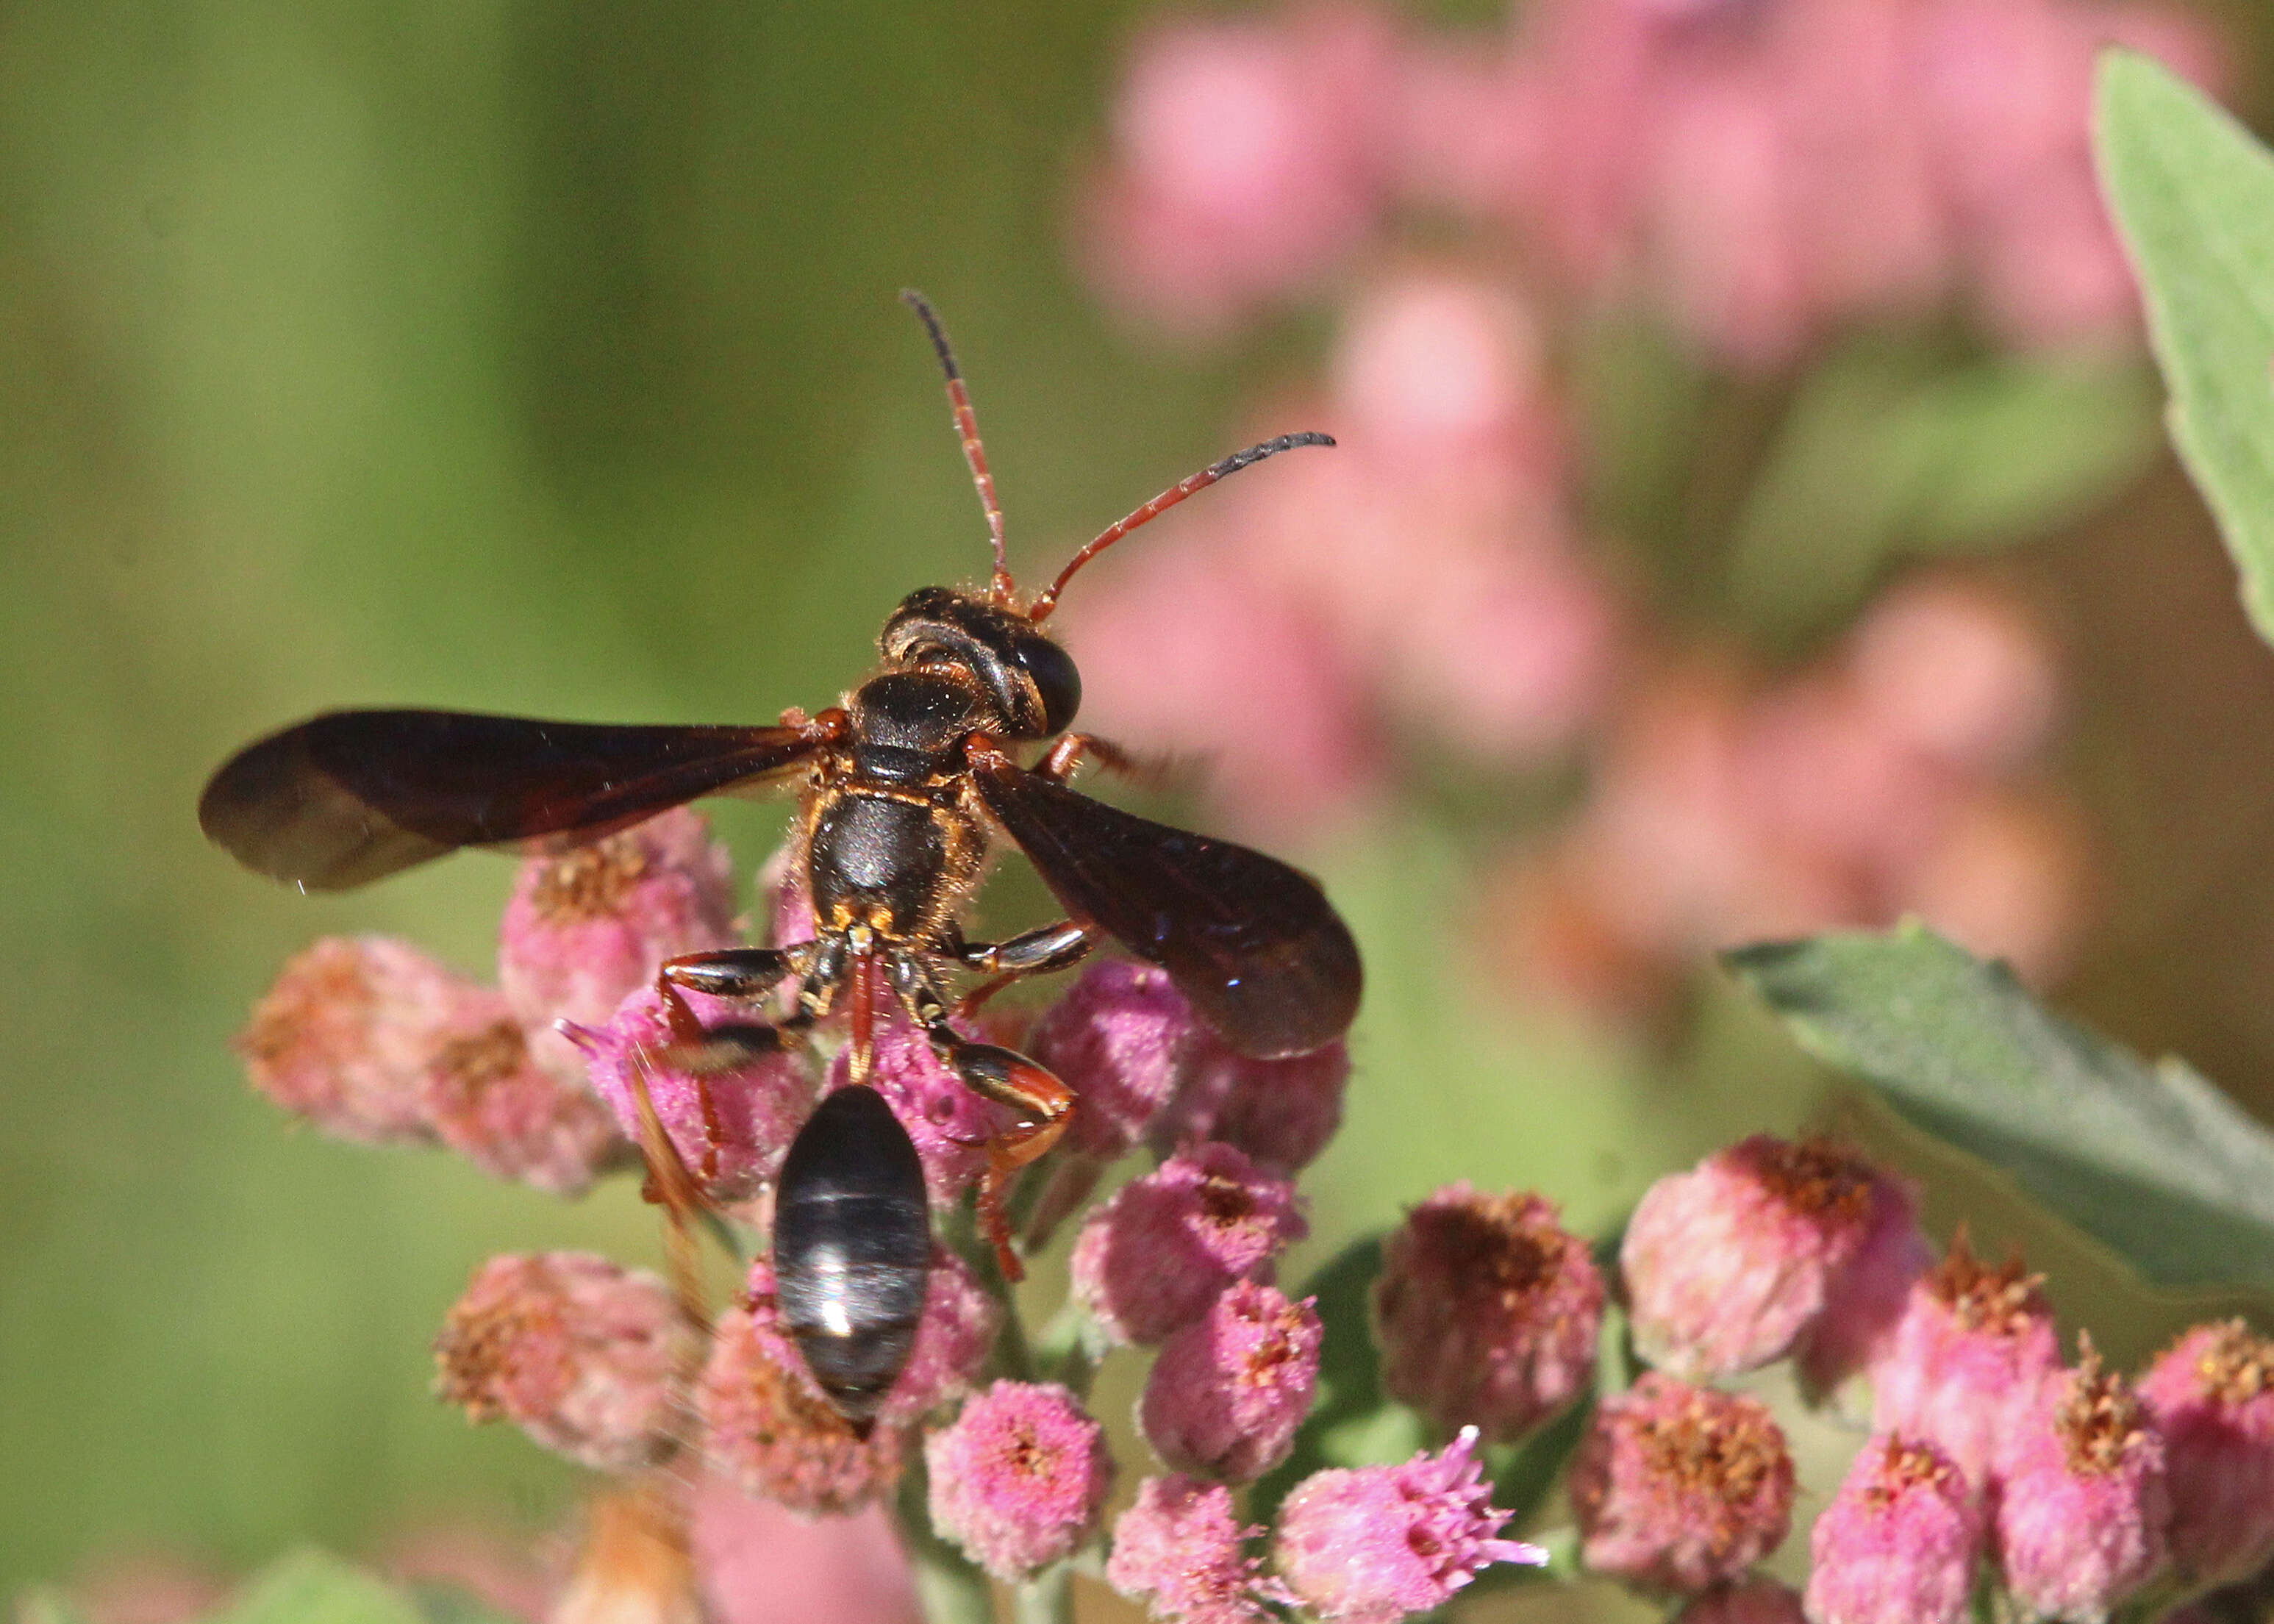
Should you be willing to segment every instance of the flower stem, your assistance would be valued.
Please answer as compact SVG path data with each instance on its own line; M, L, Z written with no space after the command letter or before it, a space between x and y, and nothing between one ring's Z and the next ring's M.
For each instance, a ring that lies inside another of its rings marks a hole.
M996 1613L989 1577L953 1545L942 1539L932 1530L928 1510L928 1480L920 1454L910 1462L895 1500L895 1521L915 1580L920 1604L928 1624L994 1624Z
M1073 1624L1072 1588L1072 1564L1063 1561L1052 1565L1015 1590L1014 1624Z

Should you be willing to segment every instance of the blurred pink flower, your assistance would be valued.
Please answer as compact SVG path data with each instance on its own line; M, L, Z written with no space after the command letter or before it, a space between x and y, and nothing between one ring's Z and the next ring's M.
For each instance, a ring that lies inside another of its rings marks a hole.
M2055 657L2043 633L2010 598L1957 578L1929 575L1900 583L1871 605L1849 637L1843 668L1871 723L1899 742L1959 771L1995 773L2022 766L2045 741L2060 707L2060 680Z
M2060 706L2059 678L2051 647L2017 605L1978 583L1932 575L1896 588L1824 660L1775 686L1757 685L1734 659L1707 652L1677 657L1632 687L1600 752L1592 797L1555 847L1514 863L1494 889L1498 951L1517 981L1623 1020L1650 1011L1666 979L1692 955L1743 942L1849 926L1878 927L1916 914L1983 956L2006 958L2039 985L2059 977L2084 924L2088 867L2079 819L2064 797L2019 779L2043 751Z
M1182 21L1156 28L1137 42L1113 110L1111 161L1080 199L1076 252L1109 300L1171 330L1201 335L1319 278L1365 237L1381 200L1397 42L1389 19L1368 5L1324 3L1291 10L1276 19Z
M1269 846L1317 828L1367 795L1381 771L1381 752L1354 689L1313 616L1274 594L1205 538L1200 545L1162 545L1120 561L1119 572L1068 605L1065 631L1084 675L1085 725L1148 752L1196 759L1205 766L1209 796L1232 832Z
M2176 12L2088 0L1546 0L1525 19L1498 117L1471 117L1474 145L1457 153L1460 134L1413 119L1423 184L1502 171L1510 181L1502 206L1580 288L1619 295L1637 284L1722 358L1745 365L1780 365L1835 321L1916 315L1962 288L1999 337L2024 347L2128 330L2135 319L2135 290L2093 186L2088 131L2091 56L2101 44L2120 41L2153 52L2194 77L2216 80L2220 51L2206 26Z
M704 1478L694 1492L691 1546L702 1589L718 1624L833 1624L840 1620L859 1620L863 1624L919 1624L922 1617L908 1563L885 1509L874 1504L851 1515L809 1517L772 1501L751 1499L718 1478Z
M1069 606L1070 635L1089 685L1089 713L1097 726L1152 750L1206 754L1219 798L1241 826L1269 837L1329 828L1389 776L1389 741L1415 732L1415 750L1442 745L1489 766L1523 765L1569 743L1608 695L1621 619L1608 589L1581 555L1566 508L1564 432L1542 378L1530 312L1503 288L1472 274L1442 270L1408 270L1378 283L1353 307L1336 352L1331 406L1282 408L1272 418L1321 423L1340 437L1337 449L1289 461L1224 492Z

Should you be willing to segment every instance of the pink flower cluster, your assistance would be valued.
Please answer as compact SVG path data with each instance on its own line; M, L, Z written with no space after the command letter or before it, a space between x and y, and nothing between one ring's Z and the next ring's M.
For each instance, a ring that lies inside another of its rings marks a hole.
M2274 1344L2233 1321L2191 1330L2135 1385L2105 1367L2087 1340L2079 1365L2065 1368L2042 1283L2015 1259L1995 1268L1978 1260L1962 1235L1933 1267L1901 1183L1833 1146L1753 1138L1653 1185L1628 1227L1622 1271L1638 1344L1677 1371L1725 1376L1790 1356L1819 1389L1852 1372L1870 1377L1873 1433L1813 1530L1806 1614L1816 1624L1954 1623L1968 1617L1978 1583L1988 1575L2032 1617L2097 1621L2167 1575L2188 1589L2229 1581L2274 1558ZM1728 1610L1747 1568L1782 1538L1791 1480L1773 1423L1743 1400L1654 1372L1601 1407L1574 1467L1573 1489L1589 1565L1659 1590L1698 1596ZM1787 1597L1760 1593L1762 1616L1790 1616Z
M1269 15L1163 24L1136 41L1115 109L1110 158L1090 182L1078 214L1077 253L1109 300L1177 331L1201 335L1329 282L1402 207L1449 211L1486 233L1510 233L1575 292L1598 298L1642 293L1713 350L1743 365L1778 363L1835 321L1919 314L1955 298L2013 344L2053 343L2129 328L2136 309L2131 281L2092 182L2087 126L2092 55L2111 42L2151 52L2201 81L2220 76L2218 44L2195 19L2157 4L2053 0L1543 0L1500 35L1431 36L1357 0L1324 0Z
M1418 268L1385 276L1347 309L1334 351L1328 398L1274 408L1338 436L1333 453L1288 459L1263 479L1229 487L1125 559L1066 608L1067 636L1084 670L1097 726L1159 753L1204 756L1227 814L1269 837L1303 833L1383 792L1394 770L1422 742L1487 768L1533 763L1570 744L1605 703L1615 669L1620 613L1605 582L1582 556L1563 495L1563 435L1531 312L1508 289L1476 274Z
M1983 955L2005 959L2040 982L2060 974L2082 920L2083 867L2076 816L2065 798L2030 772L2052 726L2059 683L2044 636L2009 600L1973 582L1931 577L1912 581L1874 605L1841 644L1811 668L1772 686L1751 682L1726 658L1681 661L1641 685L1602 752L1591 800L1548 848L1510 863L1496 891L1495 916L1515 918L1510 974L1534 993L1628 1018L1653 1011L1677 968L1697 953L1740 942L1919 916Z

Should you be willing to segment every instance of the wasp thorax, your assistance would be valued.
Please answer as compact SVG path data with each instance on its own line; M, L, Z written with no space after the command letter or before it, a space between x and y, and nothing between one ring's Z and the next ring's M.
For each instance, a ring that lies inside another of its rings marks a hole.
M897 664L937 657L964 665L983 687L1000 714L1003 732L1014 738L1043 738L1066 729L1078 711L1081 699L1080 674L1066 651L1020 614L946 588L928 587L908 595L887 622L879 642L884 655Z
M893 783L917 784L955 763L955 754L964 736L990 724L992 709L976 686L960 675L935 671L905 670L888 672L870 680L855 695L852 710L855 723L852 752L856 768L866 776Z

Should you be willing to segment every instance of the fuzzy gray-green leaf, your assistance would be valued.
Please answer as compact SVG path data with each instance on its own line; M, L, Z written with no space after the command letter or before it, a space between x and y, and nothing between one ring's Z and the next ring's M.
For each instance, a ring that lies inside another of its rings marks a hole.
M1810 1052L1874 1084L1899 1111L1926 1129L1997 1164L2048 1207L2121 1253L2150 1279L2171 1285L2243 1281L2274 1285L2274 1135L2177 1059L2150 1064L2044 1010L2002 964L1983 962L1918 925L1882 934L1845 933L1743 948L1725 956L1725 964L1774 1010Z

